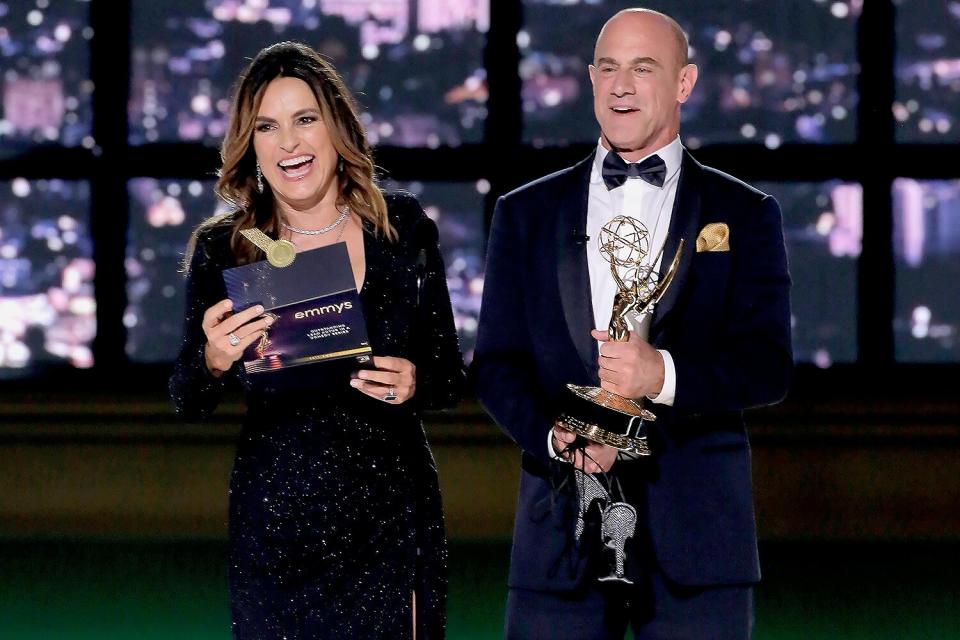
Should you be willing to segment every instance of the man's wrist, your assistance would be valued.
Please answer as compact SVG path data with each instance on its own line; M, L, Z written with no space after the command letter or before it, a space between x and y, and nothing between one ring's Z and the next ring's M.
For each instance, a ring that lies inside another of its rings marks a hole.
M663 350L656 350L661 358L662 368L661 373L662 377L659 391L655 393L649 393L646 398L655 403L665 405L672 406L676 392L676 371L672 356L669 351Z
M555 459L560 458L559 453L564 448L561 446L557 446L561 444L557 439L553 428L551 428L548 433L547 444L547 451L550 458Z
M657 376L652 387L645 395L649 400L658 396L662 393L665 380L665 367L663 355L659 350L656 351L659 362L659 366L657 368Z

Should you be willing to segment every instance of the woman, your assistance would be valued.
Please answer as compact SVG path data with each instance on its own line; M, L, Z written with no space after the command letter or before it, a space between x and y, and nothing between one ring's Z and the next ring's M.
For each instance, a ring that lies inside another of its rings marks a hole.
M331 65L306 46L283 42L262 50L240 78L222 151L223 164L215 190L237 210L199 226L188 249L186 334L169 387L179 414L193 420L213 412L226 379L236 375L244 385L248 408L230 485L230 579L234 636L238 638L438 638L444 635L446 586L446 545L435 465L418 416L419 409L449 407L457 402L463 381L462 364L435 229L412 195L383 195L375 183L369 148L351 96ZM273 319L255 307L231 315L221 275L222 269L262 259L263 253L238 233L256 226L275 239L287 239L301 251L345 241L365 314L374 368L357 372L350 382L298 393L252 388L237 363L245 348L260 338ZM426 255L425 274L418 273L418 257Z

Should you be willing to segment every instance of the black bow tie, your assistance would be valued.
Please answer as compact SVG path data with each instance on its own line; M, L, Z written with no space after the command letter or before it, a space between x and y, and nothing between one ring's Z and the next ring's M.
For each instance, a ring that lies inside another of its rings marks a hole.
M656 154L649 157L642 162L627 164L616 152L610 151L603 160L602 175L605 185L609 191L622 185L628 177L638 177L652 185L662 189L666 176L666 166L664 161Z

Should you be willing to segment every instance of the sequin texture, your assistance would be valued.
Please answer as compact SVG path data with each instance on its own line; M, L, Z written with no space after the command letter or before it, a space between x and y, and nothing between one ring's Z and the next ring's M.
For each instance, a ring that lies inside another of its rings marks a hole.
M387 196L390 218L401 238L396 244L365 231L366 274L361 296L373 354L405 357L416 364L416 396L402 405L389 405L350 388L344 379L302 393L256 388L235 367L220 379L211 376L203 362L203 310L225 297L220 271L236 264L229 249L229 227L220 224L200 233L187 278L187 309L184 341L169 385L177 413L189 421L201 420L215 409L225 385L237 380L243 386L248 408L230 482L230 587L234 637L243 639L370 638L411 638L411 595L416 592L418 640L444 637L447 551L436 466L423 429L419 411L454 406L462 391L464 376L440 252L436 246L428 248L426 274L418 308L412 225L426 218L414 197L400 193Z

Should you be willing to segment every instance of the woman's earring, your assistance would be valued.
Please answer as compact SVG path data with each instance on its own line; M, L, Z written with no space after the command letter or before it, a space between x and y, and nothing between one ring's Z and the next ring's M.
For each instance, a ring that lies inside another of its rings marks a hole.
M256 183L258 192L262 193L264 189L262 172L258 161L256 164Z
M338 168L337 169L338 173L343 173L344 169L344 160L342 156L339 156L338 164Z

